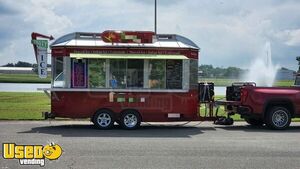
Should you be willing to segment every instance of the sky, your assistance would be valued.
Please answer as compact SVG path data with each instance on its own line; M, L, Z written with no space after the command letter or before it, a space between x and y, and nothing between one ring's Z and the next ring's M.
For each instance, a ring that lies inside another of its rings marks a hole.
M249 68L256 57L265 57L261 54L264 49L266 43L270 43L272 51L272 60L274 64L295 70L298 70L298 64L295 58L300 55L300 1L298 0L218 0L157 0L157 32L161 34L165 33L182 35L192 40L201 48L199 64L210 64L220 67L224 67L233 66L243 68ZM56 38L68 33L77 31L84 32L102 32L106 30L133 30L154 31L154 0L76 0L25 0L0 0L0 66L9 63L15 63L19 60L34 63L35 59L32 46L30 42L32 32L36 32L48 35L52 35Z

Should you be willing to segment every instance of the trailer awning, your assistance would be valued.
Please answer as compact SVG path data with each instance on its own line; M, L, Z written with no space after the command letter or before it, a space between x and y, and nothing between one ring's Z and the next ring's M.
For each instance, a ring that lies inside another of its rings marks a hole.
M188 59L186 56L182 55L171 55L147 54L86 54L70 53L70 57L73 58L80 59L84 59L88 58L93 59L174 59L179 60Z

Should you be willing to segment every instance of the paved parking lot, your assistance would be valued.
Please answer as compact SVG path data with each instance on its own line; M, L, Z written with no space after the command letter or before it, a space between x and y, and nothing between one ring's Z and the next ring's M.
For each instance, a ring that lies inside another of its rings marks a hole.
M277 169L300 168L300 123L293 123L289 130L281 131L277 131L269 130L264 127L258 128L251 127L242 122L235 123L233 126L218 126L214 125L210 122L195 122L184 125L184 123L169 124L155 123L146 123L142 125L141 129L132 131L123 130L116 126L111 130L96 130L89 121L0 121L0 139L1 143L32 144L44 145L53 142L59 144L63 150L62 156L57 160L50 161L46 159L45 164L45 168L173 168L228 168L232 169L251 168ZM41 168L38 166L20 166L19 161L15 159L11 160L1 158L0 163L1 169L28 168L34 167Z

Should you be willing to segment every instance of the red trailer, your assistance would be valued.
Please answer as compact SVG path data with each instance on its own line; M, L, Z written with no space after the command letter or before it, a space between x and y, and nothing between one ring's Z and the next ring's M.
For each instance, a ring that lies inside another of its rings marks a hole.
M154 34L153 32L139 31L106 31L102 33L88 33L78 32L68 34L57 39L50 45L51 49L52 71L52 83L50 89L42 89L51 92L51 112L45 114L47 117L90 118L95 125L100 128L105 129L111 128L115 122L119 123L123 128L132 129L138 128L141 122L160 122L214 120L211 111L209 117L200 117L199 110L200 100L211 102L213 99L213 89L209 87L208 93L200 94L198 80L198 59L199 47L190 40L182 36L171 34ZM204 90L206 85L201 84L200 88Z

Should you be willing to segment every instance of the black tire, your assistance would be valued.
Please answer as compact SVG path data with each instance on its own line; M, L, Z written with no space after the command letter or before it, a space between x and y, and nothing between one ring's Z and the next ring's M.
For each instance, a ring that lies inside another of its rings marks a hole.
M289 110L287 108L279 106L275 106L275 107L270 108L267 113L266 118L266 124L269 128L278 130L282 130L288 128L291 122L291 114Z
M140 127L141 120L141 116L140 115L137 111L133 110L125 110L121 115L120 120L120 124L124 129L131 130L136 129Z
M102 110L97 111L93 117L93 122L95 126L99 129L109 129L113 127L114 123L114 116L113 112L109 111L111 110L104 109Z
M262 119L249 118L245 118L245 120L249 125L256 126L262 126L264 123Z

